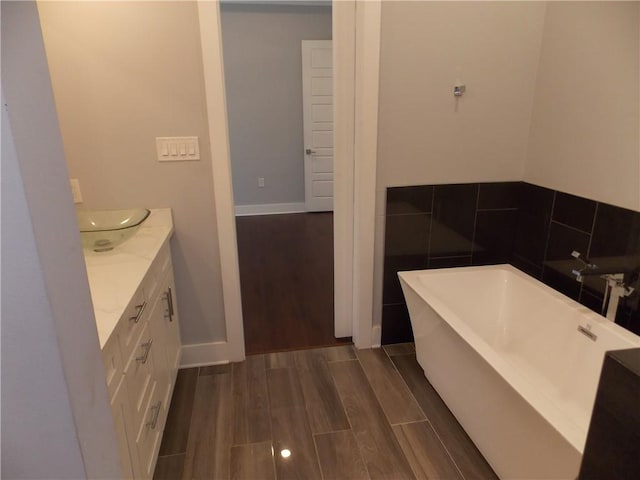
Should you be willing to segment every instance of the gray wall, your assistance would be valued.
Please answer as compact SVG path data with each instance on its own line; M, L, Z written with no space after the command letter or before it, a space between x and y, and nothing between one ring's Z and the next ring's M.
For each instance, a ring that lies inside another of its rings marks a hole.
M304 202L304 176L301 59L301 40L331 40L331 7L243 5L226 5L221 6L224 62L233 176L235 205L245 205ZM258 177L265 177L265 188L258 188Z
M172 247L183 344L194 344L225 340L225 329L218 242L199 29L196 2L40 2L39 10L60 125L70 177L79 178L86 208L169 207L173 209L175 229ZM201 160L196 162L160 163L156 161L155 136L199 136Z
M3 107L2 116L2 237L3 250L12 254L4 256L2 264L2 362L3 366L2 385L2 435L3 439L2 476L6 478L86 478L79 443L76 435L69 396L62 367L53 316L49 305L22 182L7 115Z

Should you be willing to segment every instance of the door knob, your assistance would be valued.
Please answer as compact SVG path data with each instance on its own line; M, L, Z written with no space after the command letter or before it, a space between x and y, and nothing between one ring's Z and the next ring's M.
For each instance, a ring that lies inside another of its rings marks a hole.
M316 152L316 151L309 148L308 147L305 151L307 155L315 154Z

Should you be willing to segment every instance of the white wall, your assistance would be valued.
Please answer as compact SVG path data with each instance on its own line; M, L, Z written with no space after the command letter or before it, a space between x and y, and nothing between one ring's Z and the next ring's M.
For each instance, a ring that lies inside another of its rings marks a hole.
M301 40L331 40L331 7L319 7L272 5L223 5L221 11L224 61L235 205L254 205L304 202L304 162L303 147ZM258 177L266 179L264 188L258 188Z
M382 287L385 188L391 186L442 183L521 180L628 208L640 210L640 10L640 2L383 2L376 234L375 323L379 322ZM450 92L456 78L467 84L467 93L456 103Z
M639 62L640 2L550 2L547 7L541 56L538 71L527 163L524 178L528 182L636 210L640 210L640 134Z
M534 93L536 73L540 52L545 6L543 2L399 2L383 2L382 9L375 250L374 297L374 324L380 324L381 312L385 198L386 186L520 180L523 176ZM456 101L452 88L457 80L466 84L466 93Z
M440 183L522 179L541 39L545 4L538 2L384 2L382 11L378 172L378 187ZM457 102L453 94L453 86L457 79L466 84L467 92Z
M180 308L183 344L193 344L225 340L225 331L216 222L197 9L196 2L40 2L39 10L70 177L79 178L86 208L171 207L174 213L175 235L172 241L173 257ZM155 136L192 136L199 136L201 157L199 162L161 163L156 162Z
M42 479L119 478L121 473L113 422L89 289L71 195L35 2L2 2L2 284L2 478Z

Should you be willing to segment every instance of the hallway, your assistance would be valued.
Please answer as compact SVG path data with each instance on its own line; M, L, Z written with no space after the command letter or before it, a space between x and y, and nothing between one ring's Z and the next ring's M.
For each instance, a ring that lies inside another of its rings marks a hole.
M333 311L333 212L251 216L236 217L246 355L332 345L350 342L350 338L338 340L334 338Z

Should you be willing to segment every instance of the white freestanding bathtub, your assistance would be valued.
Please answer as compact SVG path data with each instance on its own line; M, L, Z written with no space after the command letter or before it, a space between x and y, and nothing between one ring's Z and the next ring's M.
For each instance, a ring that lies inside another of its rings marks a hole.
M399 275L411 318L418 361L427 377L501 479L575 479L578 473L605 351L640 347L640 338L509 265L486 266L403 272Z

